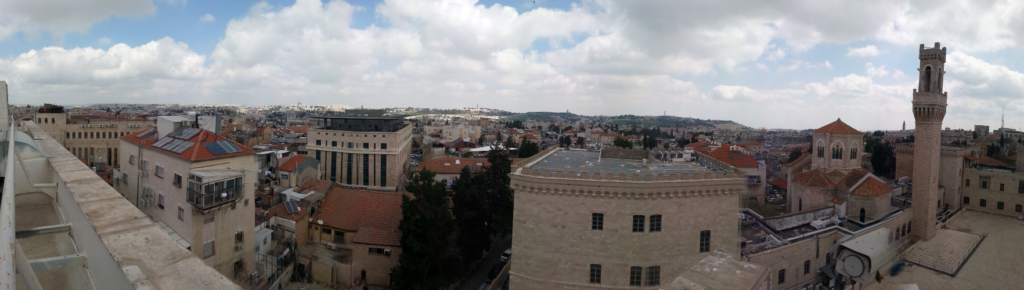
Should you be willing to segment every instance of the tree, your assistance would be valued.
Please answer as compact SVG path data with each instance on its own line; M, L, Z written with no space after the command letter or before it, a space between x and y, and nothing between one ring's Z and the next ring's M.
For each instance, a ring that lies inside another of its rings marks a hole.
M480 173L470 172L468 165L462 168L459 178L453 183L452 188L454 194L452 198L452 211L458 227L457 243L463 267L478 260L483 256L483 251L490 251L491 239L490 241L491 231L486 224L489 218L486 201L486 188L483 187L486 176Z
M458 259L453 255L452 246L448 242L455 224L450 213L445 186L434 180L435 174L427 170L423 170L414 174L413 178L405 186L406 191L414 196L402 195L402 219L399 225L401 235L400 242L403 251L399 258L399 265L392 269L392 280L398 289L439 289L447 287L457 281L456 273L460 272Z
M801 157L802 155L800 148L795 148L790 154L787 163L792 162Z
M879 142L874 144L873 151L871 158L871 162L872 168L875 174L881 176L888 176L894 172L895 168L895 160L892 148L885 144Z
M483 186L486 190L487 200L487 212L491 214L489 219L492 233L503 237L512 234L513 202L513 193L510 186L511 178L510 174L512 161L509 157L509 151L503 148L493 148L487 155L489 165L485 167L483 172L484 178Z
M973 139L977 139L978 137L977 131L973 131L975 132L972 132Z
M620 137L616 137L613 142L614 146L622 148L631 149L633 148L633 144L630 141Z
M519 158L528 158L540 152L539 144L534 142L530 141L524 137L520 143L519 150Z
M662 146L665 149L669 149L670 146L669 143L663 143Z

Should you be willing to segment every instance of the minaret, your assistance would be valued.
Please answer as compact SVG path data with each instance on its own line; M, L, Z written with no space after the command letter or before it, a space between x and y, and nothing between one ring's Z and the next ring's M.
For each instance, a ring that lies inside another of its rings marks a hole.
M946 49L941 47L937 41L933 48L925 48L922 43L919 50L919 88L914 90L912 103L914 116L916 121L913 162L913 179L915 183L913 188L912 205L913 210L912 231L913 236L921 240L927 240L934 236L936 230L935 219L938 208L938 182L940 154L941 130L942 121L944 117L947 103L947 94L943 91L943 80Z
M902 131L906 131L906 123L904 120L903 124Z

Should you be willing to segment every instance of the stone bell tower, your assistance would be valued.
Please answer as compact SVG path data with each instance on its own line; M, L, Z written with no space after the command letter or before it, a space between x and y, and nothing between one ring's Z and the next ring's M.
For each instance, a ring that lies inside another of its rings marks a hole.
M913 218L912 223L912 235L921 240L929 240L935 233L935 223L938 206L938 180L940 163L941 126L945 113L947 101L947 94L943 91L943 80L946 49L936 42L934 47L927 48L922 44L919 50L919 88L914 90L912 104L914 116L916 121L913 160L913 177L914 183L912 197Z

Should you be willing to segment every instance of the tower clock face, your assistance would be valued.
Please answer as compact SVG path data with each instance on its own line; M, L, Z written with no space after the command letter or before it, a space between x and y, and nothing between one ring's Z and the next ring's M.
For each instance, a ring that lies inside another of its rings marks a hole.
M843 262L846 271L850 276L855 277L859 277L863 275L864 271L865 265L863 261L859 256L855 256L851 255L846 257Z

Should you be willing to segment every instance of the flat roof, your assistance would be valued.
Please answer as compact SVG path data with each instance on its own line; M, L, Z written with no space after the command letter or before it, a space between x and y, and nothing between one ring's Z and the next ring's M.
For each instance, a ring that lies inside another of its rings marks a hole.
M600 152L596 151L571 150L557 150L550 155L537 161L530 168L558 170L563 169L564 171L573 170L578 173L585 170L591 173L601 172L610 173L626 173L639 172L641 177L658 172L698 172L709 171L708 169L696 162L653 162L649 160L646 166L639 160L604 158L600 158Z
M339 115L333 116L326 116L320 115L322 116L310 116L307 118L316 119L351 119L374 120L403 120L406 116L402 115L396 116L343 116Z

